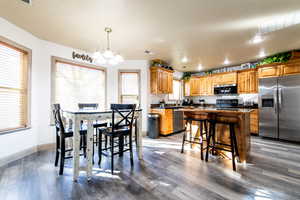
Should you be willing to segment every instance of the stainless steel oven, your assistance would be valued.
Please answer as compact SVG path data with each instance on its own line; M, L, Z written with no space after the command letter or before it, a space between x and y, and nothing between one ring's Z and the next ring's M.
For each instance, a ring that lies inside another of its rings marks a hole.
M237 86L236 84L232 84L230 85L220 85L214 86L214 94L217 95L224 95L237 94Z

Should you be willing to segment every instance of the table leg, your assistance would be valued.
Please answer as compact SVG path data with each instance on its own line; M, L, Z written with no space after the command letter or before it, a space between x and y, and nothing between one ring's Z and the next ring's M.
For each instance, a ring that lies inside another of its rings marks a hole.
M76 117L76 115L74 115L73 118L73 181L77 181L79 174L79 169L80 151L80 132L79 134L80 126L80 122Z
M137 139L137 148L136 146L137 150L138 156L139 159L143 159L142 152L142 146L143 148L142 143L142 112L140 112L137 120L137 136L135 137L139 137Z
M93 159L93 134L94 130L93 129L93 122L92 120L88 120L87 128L87 176L88 180L90 180L92 176Z

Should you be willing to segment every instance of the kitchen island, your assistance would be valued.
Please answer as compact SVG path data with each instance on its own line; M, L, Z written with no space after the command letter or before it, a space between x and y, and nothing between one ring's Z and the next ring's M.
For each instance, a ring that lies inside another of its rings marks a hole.
M184 112L184 115L187 116L197 118L201 118L201 116L213 113L218 115L218 117L226 118L231 119L233 118L237 120L237 126L235 126L235 131L237 139L239 155L239 162L245 162L249 159L250 149L250 113L252 109L235 108L233 109L224 109L204 107L186 107L184 108L180 108L179 110ZM227 125L218 124L216 128L216 136L217 134L216 141L224 143L229 143L229 129Z

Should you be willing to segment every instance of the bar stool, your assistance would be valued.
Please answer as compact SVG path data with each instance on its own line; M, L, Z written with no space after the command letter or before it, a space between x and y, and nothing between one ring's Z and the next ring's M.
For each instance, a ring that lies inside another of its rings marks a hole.
M184 118L186 122L185 126L187 127L189 125L189 139L187 139L187 128L186 129L183 136L182 146L181 153L185 152L184 151L184 146L186 141L187 142L191 144L191 148L192 146L192 144L198 144L200 145L201 153L201 160L203 160L204 159L203 152L206 148L203 147L203 141L206 141L203 136L207 136L208 131L207 128L207 115L205 114L201 114L196 115L191 115ZM192 135L192 125L193 121L194 121L198 122L198 126L197 133L199 130L199 137L195 136L194 138ZM204 128L205 133L203 133L203 126ZM199 141L196 141L197 140Z
M238 123L238 119L235 117L226 116L222 116L215 114L210 114L208 117L209 127L209 131L207 139L207 145L206 158L205 159L207 163L208 159L209 150L212 149L212 154L214 154L216 149L221 150L227 151L231 152L232 156L232 162L233 170L236 171L235 156L239 157L238 149L235 131L235 127ZM216 125L218 124L222 124L227 125L229 126L230 138L230 144L223 143L219 142L216 142ZM212 141L212 146L211 143L211 139Z

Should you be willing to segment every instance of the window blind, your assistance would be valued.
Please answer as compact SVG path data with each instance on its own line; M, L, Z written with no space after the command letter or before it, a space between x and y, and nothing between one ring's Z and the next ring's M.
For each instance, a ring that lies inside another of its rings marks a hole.
M105 101L106 97L105 86L105 72L99 69L83 66L57 61L55 65L54 76L54 102L51 103L59 103L63 109L75 110L78 109L78 103L98 103L98 108L101 109L105 108Z
M28 107L27 103L27 55L25 52L7 44L0 42L0 131L4 131L21 128L24 128L28 126L27 107Z
M120 73L121 89L121 103L128 103L139 104L139 73L137 72L122 72Z
M173 93L171 94L169 94L169 100L178 100L182 99L182 85L181 81L177 80L173 80Z

